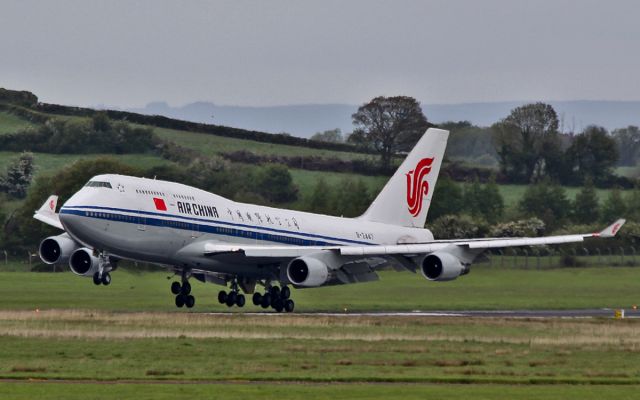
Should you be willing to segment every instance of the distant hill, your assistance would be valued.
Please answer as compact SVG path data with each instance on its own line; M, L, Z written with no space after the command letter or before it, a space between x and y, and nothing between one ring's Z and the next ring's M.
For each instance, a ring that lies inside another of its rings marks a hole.
M337 104L272 106L268 107L222 106L207 102L197 102L177 107L173 107L164 102L153 102L142 108L126 109L132 112L153 115L159 115L196 122L229 126L245 129L277 133L286 132L296 136L309 137L316 132L330 129L339 128L344 132L352 131L351 115L357 110L357 105ZM580 131L588 125L595 124L603 126L610 130L631 125L640 125L640 101L550 101L561 119L563 131ZM448 121L468 120L479 126L488 126L508 115L510 110L528 102L522 101L509 102L446 104L427 104L422 106L430 122L437 123Z

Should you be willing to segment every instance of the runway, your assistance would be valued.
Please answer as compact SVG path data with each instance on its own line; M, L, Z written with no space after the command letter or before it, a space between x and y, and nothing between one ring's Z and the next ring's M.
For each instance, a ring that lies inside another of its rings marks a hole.
M394 312L339 312L335 313L323 312L294 312L293 314L299 316L318 316L341 317L433 317L490 318L614 318L616 309L604 308L599 309L579 309L557 310L445 310L423 311L418 310L414 311ZM624 318L640 318L640 309L630 309L624 309ZM242 315L261 316L288 315L272 312L247 312ZM229 312L206 313L212 315L220 315L239 314Z

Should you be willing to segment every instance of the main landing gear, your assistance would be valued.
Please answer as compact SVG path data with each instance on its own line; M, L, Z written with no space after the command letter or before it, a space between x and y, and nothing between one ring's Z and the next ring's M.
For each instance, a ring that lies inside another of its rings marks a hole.
M183 278L182 284L179 282L173 282L171 285L171 292L176 295L175 300L175 304L179 309L185 306L188 308L194 307L195 303L195 297L191 293L191 286L187 279Z
M227 292L223 290L220 291L218 295L218 300L220 304L226 304L229 308L235 305L241 308L245 305L246 301L245 296L239 292L237 281L233 280L231 287L231 291Z
M277 286L269 286L263 295L257 292L253 294L252 300L254 305L260 306L264 309L271 307L277 312L292 312L295 307L294 301L290 299L291 292L288 286L284 286L280 288Z

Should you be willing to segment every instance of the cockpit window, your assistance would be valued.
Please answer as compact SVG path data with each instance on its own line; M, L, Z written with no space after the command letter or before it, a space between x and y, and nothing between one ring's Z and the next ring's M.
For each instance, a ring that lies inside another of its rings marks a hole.
M112 189L112 187L110 183L109 182L97 181L90 181L84 186L87 187L102 187Z

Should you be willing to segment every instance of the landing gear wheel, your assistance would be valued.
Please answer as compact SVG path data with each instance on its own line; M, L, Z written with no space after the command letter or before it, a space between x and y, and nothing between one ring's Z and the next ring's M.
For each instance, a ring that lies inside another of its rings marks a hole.
M271 304L271 298L269 294L267 293L262 296L261 304L260 304L263 309L264 309L268 308Z
M292 312L293 312L295 305L293 301L294 300L288 299L284 301L284 310L289 313Z
M187 281L185 281L182 285L181 290L183 295L189 295L191 292L191 286L189 282Z
M93 276L93 282L95 285L99 285L103 282L101 280L98 272L95 272Z
M101 280L101 283L106 286L108 286L111 282L111 277L109 273L107 272L108 273L103 273Z
M233 291L229 293L226 300L226 305L229 307L231 307L236 304L237 296L236 292L233 292Z
M227 293L223 290L221 290L218 294L218 300L220 304L225 304L227 300Z
M178 308L182 308L185 304L186 300L186 296L182 294L178 294L175 299L175 303Z
M178 295L179 294L181 290L181 286L179 282L173 282L171 285L171 291L174 295Z
M253 294L252 299L254 305L260 305L262 301L262 295L259 293L257 292Z
M274 286L269 289L269 292L272 298L276 298L280 296L280 288L276 286Z
M274 299L272 306L275 311L279 313L283 311L284 307L283 302L280 298L275 298L277 299Z
M242 294L238 294L236 300L236 305L241 308L245 305L246 300L244 295Z
M291 292L289 287L287 286L283 286L280 292L280 297L285 300L290 298Z
M187 295L185 300L185 304L187 308L193 308L195 304L195 297L191 295Z

